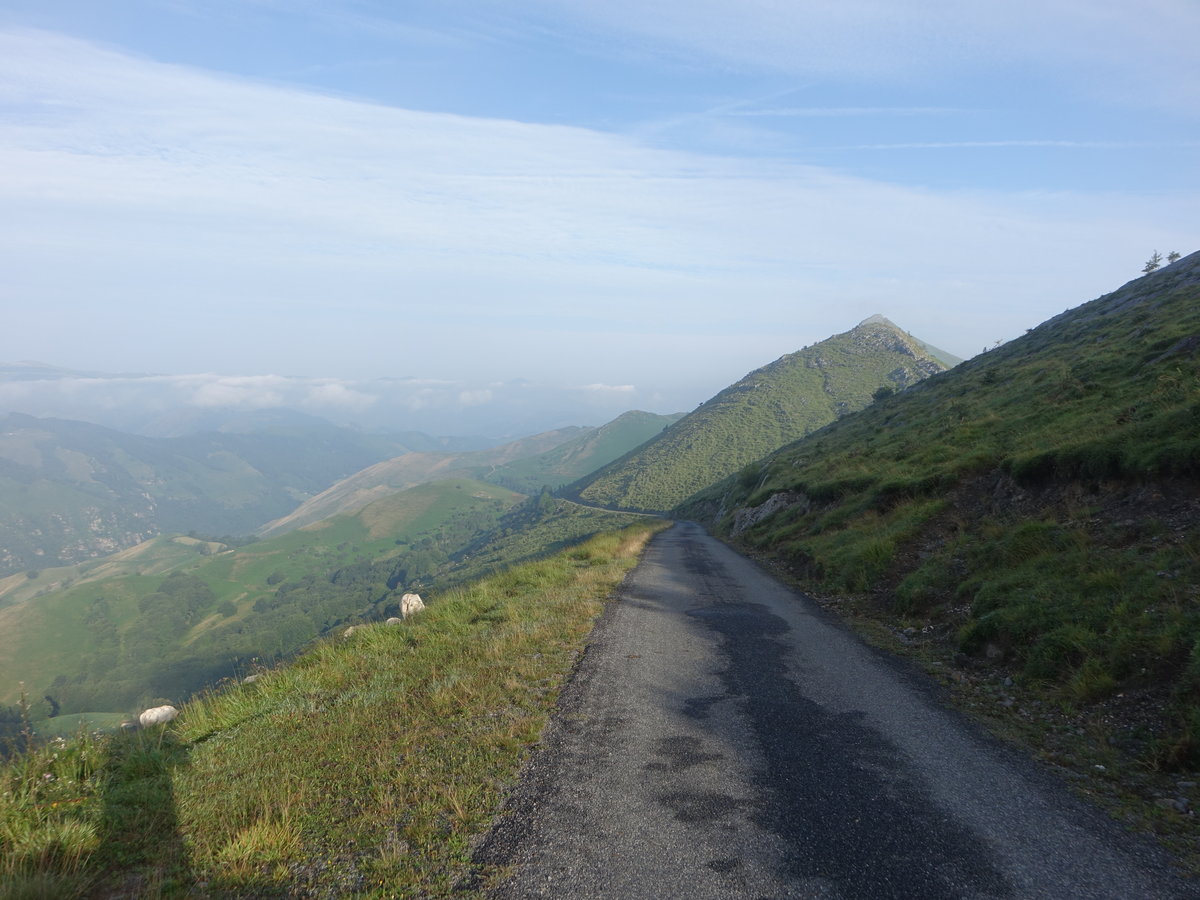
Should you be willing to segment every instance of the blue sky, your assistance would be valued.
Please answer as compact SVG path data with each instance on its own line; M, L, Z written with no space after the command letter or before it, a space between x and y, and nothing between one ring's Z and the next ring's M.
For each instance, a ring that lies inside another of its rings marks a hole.
M690 408L749 370L881 312L921 338L965 357L1134 278L1153 250L1195 251L1200 220L1200 5L1193 0L1054 0L967 4L951 0L759 0L380 2L341 0L0 0L0 310L0 360L34 359L78 369L189 376L185 384L258 384L286 376L314 379L327 403L361 415L384 377L446 387L419 402L503 419L503 398L534 390L546 415L596 421L632 405L662 411Z

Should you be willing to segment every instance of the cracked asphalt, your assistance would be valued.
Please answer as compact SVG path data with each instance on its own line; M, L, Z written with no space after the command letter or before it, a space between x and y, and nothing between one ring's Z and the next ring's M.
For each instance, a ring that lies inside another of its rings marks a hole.
M476 861L507 872L491 894L497 898L1123 898L1200 897L1200 888L1177 879L1165 854L1069 794L1062 785L940 704L938 689L921 674L866 645L809 601L691 523L680 523L655 538L598 625L591 644L505 813L476 853Z

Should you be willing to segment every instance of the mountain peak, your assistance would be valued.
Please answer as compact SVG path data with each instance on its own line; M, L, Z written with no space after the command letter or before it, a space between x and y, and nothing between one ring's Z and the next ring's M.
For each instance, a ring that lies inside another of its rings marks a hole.
M901 330L896 324L880 314L873 314L859 323L857 327L861 327L869 325L882 325L890 327L897 330Z

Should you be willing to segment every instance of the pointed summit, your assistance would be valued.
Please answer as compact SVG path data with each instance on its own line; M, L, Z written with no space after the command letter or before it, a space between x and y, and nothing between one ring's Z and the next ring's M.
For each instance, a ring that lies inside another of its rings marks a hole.
M894 323L880 314L873 314L859 323L857 327L861 327L869 325L883 325L898 330L902 330Z
M637 449L567 489L585 502L625 509L668 511L701 489L846 414L871 404L874 393L885 386L898 391L948 367L925 348L922 343L879 315L856 328L779 359L746 375Z

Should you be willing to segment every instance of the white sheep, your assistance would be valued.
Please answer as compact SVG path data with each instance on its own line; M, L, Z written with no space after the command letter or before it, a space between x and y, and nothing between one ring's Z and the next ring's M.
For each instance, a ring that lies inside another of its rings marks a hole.
M404 620L410 616L425 609L425 605L420 596L415 593L405 593L401 599L401 615Z
M389 625L398 625L403 623L403 619L398 617L389 617L384 624Z
M343 637L348 638L352 636L355 632L363 628L365 626L359 625L348 627L343 633Z
M175 719L179 714L179 710L170 705L163 705L158 707L147 709L140 714L139 719L139 724L143 727L149 727L157 724L169 722Z

